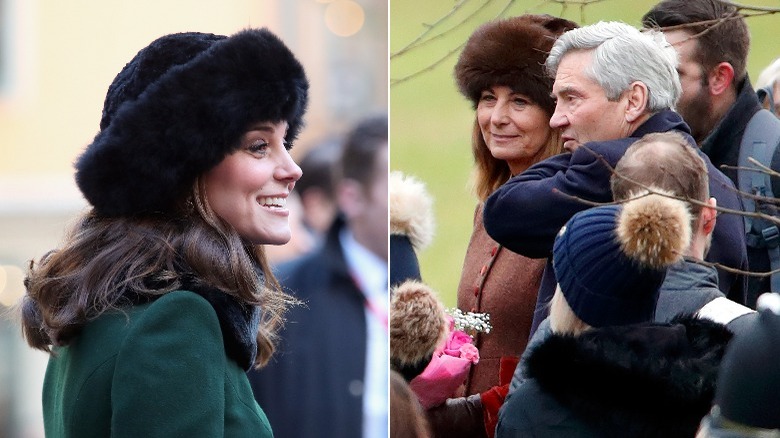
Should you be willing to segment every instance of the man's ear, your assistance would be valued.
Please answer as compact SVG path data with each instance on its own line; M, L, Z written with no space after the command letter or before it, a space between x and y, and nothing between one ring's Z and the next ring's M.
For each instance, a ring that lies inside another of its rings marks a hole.
M636 81L632 83L627 91L627 106L625 112L625 117L627 122L632 123L645 114L648 104L648 100L649 98L647 86L641 81Z
M706 235L711 234L715 226L717 216L717 212L715 209L717 203L715 198L709 198L708 202L707 200L708 207L703 207L700 213L700 225Z
M708 74L708 85L710 94L715 96L720 95L727 91L732 84L735 75L733 66L727 62L721 62L712 68Z

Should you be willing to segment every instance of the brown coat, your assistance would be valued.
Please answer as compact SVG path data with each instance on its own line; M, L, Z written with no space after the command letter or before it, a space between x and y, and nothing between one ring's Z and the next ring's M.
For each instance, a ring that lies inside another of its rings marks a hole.
M465 395L477 394L499 384L499 367L502 356L518 358L525 348L530 332L537 295L546 259L530 259L512 252L501 246L489 237L483 225L482 214L483 204L479 204L475 211L474 226L465 258L458 290L457 305L463 311L489 313L492 329L489 334L481 333L475 337L475 345L479 348L480 360L472 369L466 382Z

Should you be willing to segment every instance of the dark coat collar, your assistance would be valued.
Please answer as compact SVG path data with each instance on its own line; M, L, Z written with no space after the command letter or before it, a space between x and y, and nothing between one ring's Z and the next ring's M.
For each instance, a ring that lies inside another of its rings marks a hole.
M666 109L654 114L634 131L629 137L640 138L649 133L673 131L677 131L684 135L693 146L695 143L690 135L690 128L678 113L669 109Z
M591 423L596 430L619 430L626 436L693 436L700 420L709 410L714 394L718 366L731 334L724 326L708 321L686 316L674 320L668 324L653 323L596 329L584 333L578 337L553 335L531 352L527 364L527 375L536 380L543 390L580 418Z
M733 166L737 165L741 140L748 122L761 107L755 92L747 76L739 86L737 98L725 115L708 136L701 142L701 148L710 158L713 164L731 179L736 182L736 171L732 169L721 169L721 165L725 164Z

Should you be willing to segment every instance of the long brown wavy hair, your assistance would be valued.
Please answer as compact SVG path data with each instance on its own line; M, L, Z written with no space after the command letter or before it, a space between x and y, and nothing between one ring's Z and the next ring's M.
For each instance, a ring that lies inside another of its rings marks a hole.
M63 246L44 255L36 265L32 260L25 282L27 293L21 304L22 331L30 347L52 353L51 345L67 345L83 326L107 311L129 305L128 291L143 299L163 295L181 287L183 276L194 276L198 283L216 288L248 305L259 305L262 313L257 337L258 351L254 366L260 367L266 364L275 350L278 330L284 321L284 312L296 300L282 292L268 265L263 247L245 242L232 227L214 214L206 198L204 185L200 179L193 185L191 197L180 204L178 217L103 218L90 211L83 215L66 236ZM265 281L261 281L258 269L264 273Z
M475 162L472 178L474 191L480 202L484 202L492 193L512 176L508 163L503 160L493 157L482 135L478 120L476 116L475 117L472 133L471 149ZM559 130L552 129L547 144L543 147L543 151L537 162L561 153L563 149Z

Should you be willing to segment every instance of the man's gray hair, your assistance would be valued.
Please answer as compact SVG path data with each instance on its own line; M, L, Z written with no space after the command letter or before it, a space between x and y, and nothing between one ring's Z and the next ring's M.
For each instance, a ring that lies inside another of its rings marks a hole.
M678 61L676 50L666 40L661 32L654 30L640 31L632 26L621 22L600 22L568 31L558 38L551 50L546 62L546 67L550 76L555 77L561 59L569 52L579 50L594 50L592 65L584 71L603 88L608 99L612 101L618 100L623 92L629 89L631 83L638 81L642 82L648 87L648 112L655 113L667 108L674 108L682 92L680 81L676 68Z

